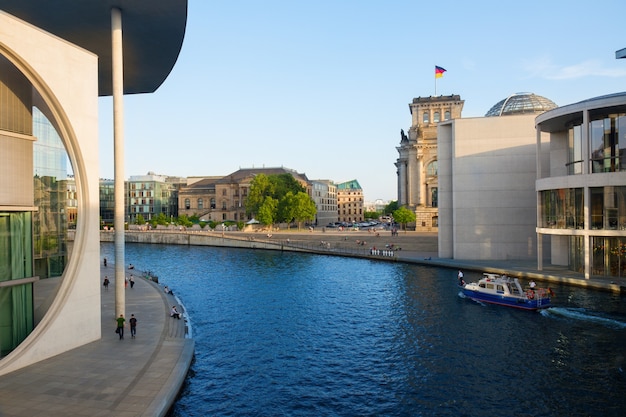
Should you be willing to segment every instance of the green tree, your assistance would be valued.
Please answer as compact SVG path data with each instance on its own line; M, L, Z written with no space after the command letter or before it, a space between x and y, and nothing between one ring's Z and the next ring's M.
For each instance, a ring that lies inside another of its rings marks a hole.
M164 213L160 213L155 216L153 216L149 223L151 224L154 229L158 225L168 225L169 223L169 218L166 217Z
M300 229L302 223L307 221L312 222L315 218L317 211L316 207L314 202L309 195L304 192L298 192L293 198L292 203L294 208L293 213L294 218L298 223L298 229Z
M365 211L364 214L364 218L367 219L373 219L377 220L381 215L381 213L377 211Z
M383 210L383 214L388 215L390 215L395 211L399 209L399 206L397 201L392 201L388 204L387 204Z
M261 224L266 225L271 225L275 223L278 204L278 201L271 197L267 197L257 211L256 218Z
M258 217L260 210L264 203L265 199L271 198L279 204L275 206L271 205L265 207L266 211L269 206L276 208L272 216L272 224L275 222L290 221L293 217L293 213L285 212L285 204L284 198L290 193L294 196L301 192L306 194L306 189L289 173L268 175L262 174L255 176L251 183L249 193L245 201L246 215Z
M138 214L136 217L135 224L140 225L144 225L146 222L142 214Z
M177 224L181 225L185 227L189 227L193 226L193 222L189 219L187 215L183 214L177 218Z
M259 174L252 180L248 195L245 202L246 215L251 216L257 214L264 201L265 198L274 194L274 189L268 176L264 174Z
M393 213L394 220L402 225L403 225L403 229L406 233L406 224L409 223L414 222L416 219L415 213L411 211L405 207L401 207L396 210Z

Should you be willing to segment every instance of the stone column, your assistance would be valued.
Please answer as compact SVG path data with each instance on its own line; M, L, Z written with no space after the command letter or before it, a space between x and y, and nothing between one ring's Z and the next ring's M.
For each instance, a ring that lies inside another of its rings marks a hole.
M122 14L120 9L114 7L111 11L112 39L112 71L113 103L114 143L114 196L115 200L114 213L115 284L115 317L125 313L125 238L124 223L125 209L124 186L124 131L123 108L123 50L122 27Z

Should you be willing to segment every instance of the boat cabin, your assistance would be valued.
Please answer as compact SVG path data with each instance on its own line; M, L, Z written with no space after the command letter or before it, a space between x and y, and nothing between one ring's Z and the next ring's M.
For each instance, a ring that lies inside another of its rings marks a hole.
M483 278L479 280L478 285L481 292L505 295L510 295L520 297L524 295L524 292L517 278L511 278L505 275L499 275L491 273L484 273Z

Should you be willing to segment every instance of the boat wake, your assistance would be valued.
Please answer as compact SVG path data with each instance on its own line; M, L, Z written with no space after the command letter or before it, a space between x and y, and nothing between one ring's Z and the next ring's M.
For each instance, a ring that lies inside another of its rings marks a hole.
M590 322L598 324L611 329L626 329L626 322L618 320L614 318L604 316L596 312L591 312L582 308L573 308L554 307L540 311L540 313L546 317L560 317Z

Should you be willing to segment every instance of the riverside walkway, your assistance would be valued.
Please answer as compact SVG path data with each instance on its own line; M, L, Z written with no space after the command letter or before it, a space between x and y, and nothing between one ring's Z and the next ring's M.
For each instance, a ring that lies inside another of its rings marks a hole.
M171 295L166 295L157 284L134 274L135 286L126 288L126 327L123 341L115 333L115 291L114 268L111 262L107 268L101 267L101 284L106 274L112 282L107 290L102 289L101 296L102 319L102 336L99 340L5 375L0 377L0 417L21 416L165 416L173 405L185 379L194 354L194 340L185 337L186 329L186 319L177 320L169 317L169 308L179 302ZM131 338L128 320L133 313L138 320L136 338Z

